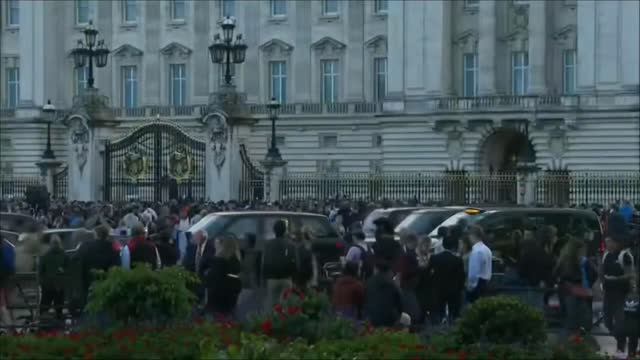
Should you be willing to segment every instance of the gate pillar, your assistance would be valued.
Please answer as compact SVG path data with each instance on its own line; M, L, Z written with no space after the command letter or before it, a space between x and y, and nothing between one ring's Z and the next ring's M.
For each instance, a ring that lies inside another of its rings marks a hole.
M68 199L72 201L94 201L101 198L100 190L102 182L102 166L99 148L99 140L103 136L103 130L118 125L120 121L116 121L108 106L108 98L98 94L98 89L85 89L82 94L74 97L71 111L65 115L63 122L69 128L68 143Z
M234 86L225 86L220 91L210 94L207 114L203 116L202 122L207 135L206 166L206 192L209 201L227 201L240 199L240 183L242 179L243 161L241 157L241 139L249 137L251 127L256 121L246 113L245 95L235 91Z
M539 169L535 164L525 163L517 166L517 174L518 202L517 200L518 205L532 206L536 203L537 195L537 182L536 184L537 177L537 173Z

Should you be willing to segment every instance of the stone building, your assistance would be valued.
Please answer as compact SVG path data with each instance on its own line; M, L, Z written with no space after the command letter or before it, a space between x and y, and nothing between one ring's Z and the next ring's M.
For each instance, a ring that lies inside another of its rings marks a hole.
M411 1L377 0L355 1L327 0L295 1L280 0L156 1L98 1L86 0L31 1L3 0L1 11L1 164L3 174L28 175L39 173L34 165L46 145L46 127L39 118L39 109L49 98L59 110L71 108L74 96L86 86L86 71L75 69L69 53L82 37L81 31L91 19L112 52L107 67L95 70L97 87L108 99L120 126L100 132L94 153L100 154L101 141L117 139L157 116L178 125L196 138L202 138L201 119L210 95L218 90L222 81L220 66L212 64L207 50L219 28L219 21L224 15L237 18L237 33L242 33L248 47L245 63L234 67L236 90L244 94L256 121L238 140L255 163L264 157L269 143L270 126L264 105L274 95L282 104L276 141L287 162L286 173L438 172L448 169L487 172L512 171L522 159L543 169L567 169L571 171L640 171L640 59L640 11L638 1L559 0L555 1L504 0ZM70 155L68 129L61 124L53 124L53 144L57 157L66 160Z

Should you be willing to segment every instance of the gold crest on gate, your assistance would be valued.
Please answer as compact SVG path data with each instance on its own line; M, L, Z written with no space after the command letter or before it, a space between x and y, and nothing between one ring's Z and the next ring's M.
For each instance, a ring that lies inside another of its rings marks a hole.
M177 150L173 152L169 159L169 173L170 177L175 179L179 183L192 177L193 163L193 159L192 157L184 146L180 146Z
M127 153L124 160L124 171L125 175L134 181L137 181L145 177L146 177L149 166L149 161L147 157L146 158L139 148L135 148L135 149Z

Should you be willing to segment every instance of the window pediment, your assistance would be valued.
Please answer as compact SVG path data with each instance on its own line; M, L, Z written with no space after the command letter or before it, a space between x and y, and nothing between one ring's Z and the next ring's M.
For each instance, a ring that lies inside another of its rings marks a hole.
M120 57L138 57L143 55L143 51L133 46L128 44L124 44L113 51L113 55Z
M260 46L260 50L263 51L266 56L271 57L287 57L290 55L294 48L293 46L281 40L277 39L271 39Z
M18 67L19 65L19 57L16 55L2 55L1 60L3 68L4 67Z
M172 42L161 49L160 52L163 55L170 57L174 57L174 56L182 58L187 58L192 52L192 50L185 46L175 42Z
M503 41L507 42L510 46L513 51L527 51L528 47L528 31L526 27L518 26L510 33L503 38Z
M471 29L469 29L457 35L457 37L453 40L454 44L460 47L466 52L472 53L477 52L478 40L479 38L477 32Z
M324 55L337 54L342 52L346 48L345 44L334 39L330 37L324 37L311 45L311 48L320 54Z
M576 35L576 26L572 24L564 27L554 32L551 37L555 40L560 42L575 39Z
M387 37L384 35L378 35L365 42L365 45L371 52L385 54L387 53Z

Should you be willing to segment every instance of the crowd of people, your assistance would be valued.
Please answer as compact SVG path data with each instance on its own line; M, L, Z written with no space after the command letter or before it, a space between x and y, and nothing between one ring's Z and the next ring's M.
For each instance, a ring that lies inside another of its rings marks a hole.
M211 239L206 231L200 231L188 237L186 231L207 214L219 211L258 210L284 210L313 212L325 214L344 236L344 256L340 265L341 273L327 289L336 312L353 320L367 320L375 326L426 325L437 326L455 321L465 304L492 294L492 278L496 272L491 240L478 225L467 228L464 224L438 229L444 251L434 254L430 237L405 233L396 241L393 224L383 217L376 220L376 242L367 244L361 225L369 210L382 204L362 204L346 207L344 202L292 202L280 204L202 203L181 203L174 201L167 204L131 204L117 205L98 203L53 204L48 210L33 214L44 226L52 228L83 227L77 234L79 246L74 255L65 252L60 239L54 236L38 264L39 280L42 291L41 312L46 313L53 306L57 317L62 318L64 305L72 313L79 314L86 301L93 279L93 270L106 270L115 266L129 267L143 263L154 269L180 265L201 279L201 285L194 289L202 312L227 317L241 317L239 309L250 309L244 312L272 309L286 289L294 287L302 291L321 287L322 268L312 250L312 234L304 230L292 234L284 221L276 222L273 229L276 238L265 243L262 251L256 251L256 237L240 240L231 234L222 234ZM637 233L629 234L628 225L633 214L625 205L602 213L606 230L606 250L601 258L589 253L590 233L583 229L571 234L561 234L552 226L535 229L515 229L510 235L511 240L522 245L515 259L505 259L505 278L514 273L514 284L557 290L567 329L572 332L589 332L592 322L592 304L595 284L600 283L604 292L605 324L616 338L619 351L635 355L638 339L638 318ZM79 290L71 303L66 305L62 278L71 270L79 273ZM14 212L32 211L25 206L14 204L4 209ZM8 322L5 299L2 308L2 322ZM1 278L6 292L7 277L6 273Z

